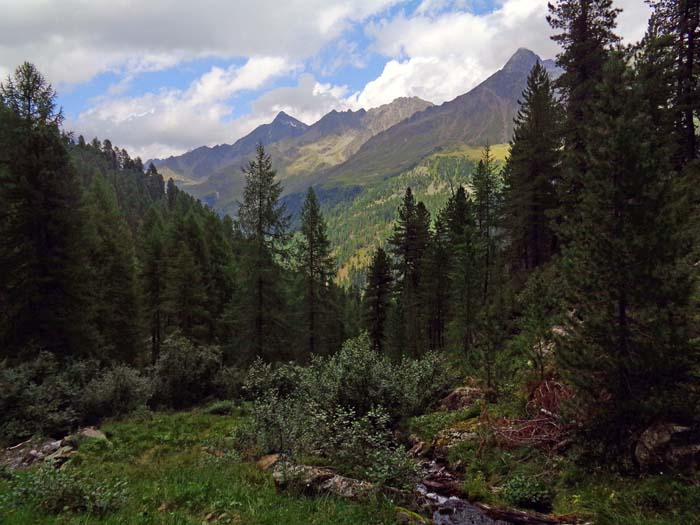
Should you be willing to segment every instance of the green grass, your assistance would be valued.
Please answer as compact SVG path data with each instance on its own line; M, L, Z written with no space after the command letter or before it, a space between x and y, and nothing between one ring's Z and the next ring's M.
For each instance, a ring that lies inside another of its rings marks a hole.
M478 402L473 405L464 409L450 412L446 411L438 411L409 419L408 430L425 442L429 442L433 440L441 430L451 427L460 422L471 420L479 416L481 412L481 406Z
M218 457L209 452L231 450L231 433L241 419L210 414L203 410L171 414L157 413L150 417L107 423L102 428L109 438L109 443L95 441L85 442L67 468L67 472L78 474L96 483L110 484L120 480L126 481L127 498L118 510L101 517L82 513L65 512L57 515L46 514L36 505L26 503L16 507L0 507L0 521L3 525L38 524L168 524L172 525L199 524L203 522L270 525L287 524L343 524L348 525L393 523L393 507L387 502L354 503L329 497L309 498L299 495L278 493L269 474L262 472L255 465L242 461L235 452ZM0 494L10 492L10 481L0 479ZM22 475L32 476L31 472Z

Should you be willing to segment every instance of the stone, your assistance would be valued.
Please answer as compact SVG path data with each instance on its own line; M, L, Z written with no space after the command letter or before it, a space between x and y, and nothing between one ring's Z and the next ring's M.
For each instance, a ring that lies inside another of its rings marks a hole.
M333 470L326 468L291 464L285 461L278 461L273 468L273 478L278 488L286 488L293 487L301 490L305 493L313 495L330 494L349 499L357 500L369 495L374 488L373 484L337 475Z
M486 395L483 389L476 387L464 386L456 389L444 398L442 400L440 404L440 409L447 411L455 411L470 407L475 401L484 399Z
M670 468L676 470L697 469L700 464L700 436L693 435L692 428L674 423L661 423L650 427L642 433L635 447L635 457L638 464L643 470L658 470L664 468Z
M261 470L266 471L270 470L272 468L279 462L281 457L280 454L273 454L264 456L258 460L256 464Z
M432 521L414 512L407 509L401 507L397 507L396 512L396 523L403 525L430 525Z
M439 431L433 441L432 446L433 453L436 458L443 459L447 458L451 449L461 443L480 440L479 432L480 423L478 418L473 418L458 423L446 429Z
M94 427L87 427L80 430L76 433L76 436L84 438L94 439L101 440L107 440L107 436L103 432L99 430Z

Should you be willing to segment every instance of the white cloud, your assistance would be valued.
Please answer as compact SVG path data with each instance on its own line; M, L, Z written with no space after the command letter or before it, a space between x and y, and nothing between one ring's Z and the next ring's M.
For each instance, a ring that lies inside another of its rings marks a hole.
M310 125L333 109L346 109L350 107L347 87L318 82L313 75L306 73L299 75L297 86L271 89L253 102L251 113L232 120L233 109L231 98L242 91L259 89L273 78L296 71L298 66L277 57L260 57L248 61L244 66L225 69L214 68L194 81L186 90L166 89L136 97L103 97L95 101L92 107L66 126L90 140L93 136L108 137L116 144L127 149L134 156L138 155L144 158L161 158L180 153L198 146L233 142L259 125L271 121L281 110Z
M298 65L277 57L250 58L242 67L214 68L194 81L186 90L164 89L137 97L102 97L96 100L91 108L84 112L73 122L68 122L67 127L85 135L89 138L93 136L108 137L115 143L144 158L167 155L184 151L197 145L230 142L263 122L268 115L251 115L237 119L230 119L233 109L230 98L241 91L258 89L277 76L289 74L298 69Z
M438 104L464 93L501 67L517 48L526 47L549 59L558 52L546 20L547 0L497 0L498 10L479 16L471 9L485 0L422 0L413 13L386 11L389 6L407 3L403 0L206 0L191 2L123 0L0 0L0 74L7 74L16 64L28 59L36 63L49 80L63 90L107 70L119 73L119 80L67 126L87 136L106 137L144 158L179 153L203 144L230 143L282 110L310 124L332 109L367 108L378 106L401 96L418 96ZM142 72L163 70L202 57L248 58L244 67L213 68L183 89L164 88L133 98L124 95ZM345 86L321 82L308 71L327 77L347 64L362 68L366 61L362 40L347 40L349 30L373 18L364 28L374 50L388 59L381 74L356 93L349 93ZM620 17L619 32L630 41L643 36L650 8L641 0L617 0L626 11ZM271 89L252 103L250 114L233 119L235 98L239 92L264 89L272 79L298 73L296 86Z
M200 0L196 2L173 2L169 0L70 0L53 1L41 0L0 0L0 67L9 71L24 60L32 60L55 84L84 82L102 72L111 71L129 73L164 69L187 60L205 57L228 58L258 56L282 56L292 60L304 59L314 55L325 45L340 36L347 26L382 11L399 0L243 0Z
M347 87L318 82L313 75L306 73L299 77L297 86L277 88L265 93L252 104L253 113L272 117L279 112L283 111L308 124L314 123L331 110L342 110L350 108L350 103L346 98L348 94Z
M552 31L546 21L548 0L505 0L499 9L484 15L475 15L470 10L445 11L445 6L455 7L455 3L448 0L424 0L410 17L404 14L369 25L365 32L374 39L374 48L380 53L390 58L381 75L352 97L356 106L371 107L386 103L399 96L416 95L435 103L441 103L465 93L500 68L519 47L527 47L545 58L554 58L559 48L550 38ZM621 0L616 3L625 10L619 19L619 33L628 41L636 41L643 35L650 12L649 7L641 0Z

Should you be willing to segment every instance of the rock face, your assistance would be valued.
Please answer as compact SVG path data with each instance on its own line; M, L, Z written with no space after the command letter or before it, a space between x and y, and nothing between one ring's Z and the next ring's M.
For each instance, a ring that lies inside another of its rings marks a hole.
M657 470L663 468L668 468L679 470L697 469L700 465L700 436L693 435L691 428L673 423L662 423L648 428L641 436L635 448L635 457L640 467L646 470Z

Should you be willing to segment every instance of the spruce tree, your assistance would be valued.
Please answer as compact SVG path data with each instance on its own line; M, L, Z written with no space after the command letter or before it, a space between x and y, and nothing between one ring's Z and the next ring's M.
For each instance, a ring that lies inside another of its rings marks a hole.
M508 236L510 265L512 269L530 271L546 263L556 251L556 237L550 226L551 215L558 205L555 186L560 177L561 148L560 127L560 107L556 99L553 87L546 69L538 62L531 71L516 119L509 157L504 172L506 189L504 214Z
M486 304L493 287L494 273L498 255L498 239L500 223L502 199L502 186L489 145L484 147L482 157L473 176L472 183L474 191L474 205L476 216L476 226L479 240L481 287L481 300L482 306Z
M692 245L687 226L687 200L677 197L674 187L677 182L668 157L656 154L655 146L657 139L651 117L638 109L644 107L643 90L636 76L627 65L628 57L620 53L614 55L604 68L603 80L594 93L596 101L587 132L589 139L586 185L582 187L577 222L569 222L561 231L567 236L562 262L566 283L564 288L568 309L573 313L567 318L566 332L558 341L557 357L568 381L575 387L578 400L590 421L591 438L606 441L610 452L615 452L658 418L681 420L695 410L696 403L691 386L697 379L697 349L689 344L690 299L696 282L688 260Z
M398 310L399 317L395 319L394 328L400 331L393 339L406 345L406 348L395 348L399 352L417 356L423 351L427 343L427 326L426 313L423 307L423 294L422 279L425 261L430 239L430 215L422 202L416 203L411 189L407 188L402 204L398 210L398 218L394 228L394 233L389 240L389 246L396 262L397 275L396 279Z
M326 225L314 190L310 186L302 207L301 214L300 240L297 252L297 263L304 282L306 329L309 353L313 355L322 349L324 326L328 323L327 315L334 305L330 297L330 288L335 266L330 251L330 244L326 232Z
M665 55L669 58L668 69L672 76L672 91L670 95L678 147L678 154L677 158L681 165L698 157L697 120L700 116L700 3L695 0L651 0L651 4L654 10L651 23L657 37L656 44L662 44Z
M558 222L576 221L577 203L580 189L586 182L580 179L587 170L587 141L586 132L589 124L597 86L601 78L603 65L606 61L611 49L618 44L619 38L614 32L619 10L612 7L612 0L560 0L549 6L548 22L554 30L560 32L551 38L561 46L562 51L557 57L557 64L565 70L556 84L564 103L565 115L563 126L564 150L562 170L562 179L558 185L560 208L557 212Z
M474 344L477 322L481 304L480 249L480 245L473 203L462 185L456 190L441 213L446 224L449 243L453 250L452 261L450 265L450 320L447 325L450 338L462 351L465 356L469 355Z
M378 352L382 352L384 348L386 326L392 293L392 272L390 260L386 253L382 248L378 246L373 255L367 278L367 282L363 299L365 315L365 323L374 349Z

